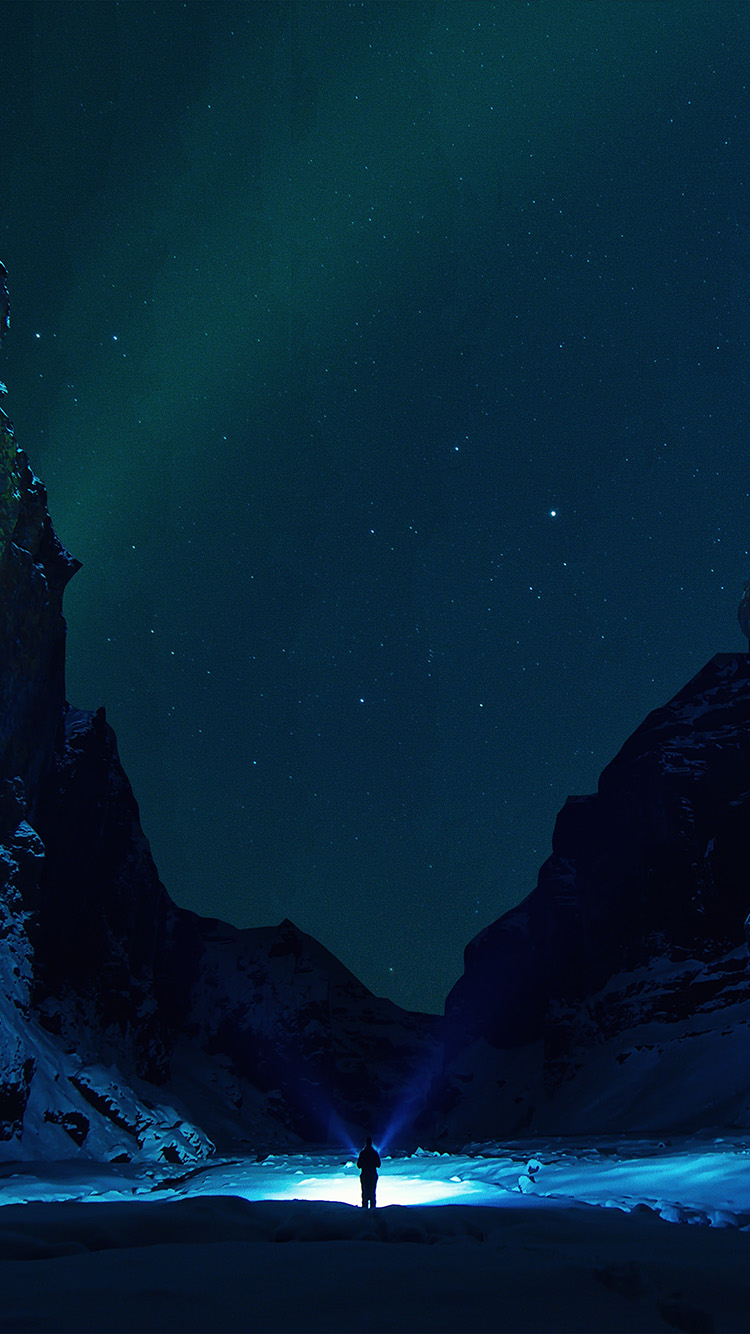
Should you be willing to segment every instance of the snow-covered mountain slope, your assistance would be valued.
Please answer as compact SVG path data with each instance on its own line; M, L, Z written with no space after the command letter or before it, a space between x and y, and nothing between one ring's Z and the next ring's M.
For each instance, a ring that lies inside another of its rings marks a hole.
M446 1008L449 1060L439 1099L438 1127L449 1136L502 1134L522 1127L548 1131L663 1130L750 1122L750 993L745 923L750 903L750 656L718 655L666 705L649 715L602 774L596 795L569 799L557 819L552 856L541 870L536 891L470 943L465 954L465 973L449 996Z
M176 1162L209 1155L214 1147L206 1135L165 1102L163 1095L157 1103L141 1093L113 1066L107 1068L97 1059L86 1060L78 1049L80 1041L60 1041L63 1008L58 1001L58 1023L50 1023L50 1016L35 1005L35 936L38 920L39 880L44 860L44 843L23 817L20 780L3 782L0 791L0 1159L61 1159L79 1154L85 1145L87 1155L107 1159L161 1158Z

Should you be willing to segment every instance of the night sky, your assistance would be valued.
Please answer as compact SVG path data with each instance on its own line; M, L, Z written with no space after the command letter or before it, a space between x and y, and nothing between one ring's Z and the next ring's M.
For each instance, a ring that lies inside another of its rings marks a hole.
M742 0L423 0L21 3L0 3L0 256L8 267L13 321L0 369L18 439L47 485L56 530L84 566L67 592L69 699L81 708L106 704L163 882L179 904L249 927L290 919L326 944L375 991L412 1007L440 1009L469 938L532 890L565 795L594 790L599 773L635 726L717 653L744 647L735 612L750 559L747 356L750 317L749 6Z

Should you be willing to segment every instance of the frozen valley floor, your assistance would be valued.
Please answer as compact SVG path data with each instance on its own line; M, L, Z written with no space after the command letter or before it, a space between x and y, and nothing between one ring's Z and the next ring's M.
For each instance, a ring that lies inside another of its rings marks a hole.
M357 1176L347 1155L274 1156L263 1162L216 1160L189 1168L141 1164L111 1166L89 1163L5 1165L0 1176L0 1331L464 1331L629 1330L737 1331L750 1329L750 1152L743 1138L646 1144L484 1146L481 1154L415 1156L384 1161L375 1215L356 1208Z

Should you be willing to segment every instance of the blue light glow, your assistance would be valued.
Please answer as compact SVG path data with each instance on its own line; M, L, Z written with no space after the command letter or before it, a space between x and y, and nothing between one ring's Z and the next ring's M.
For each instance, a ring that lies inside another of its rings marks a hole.
M672 1142L668 1145L645 1141L604 1141L575 1145L559 1141L485 1145L484 1152L453 1154L417 1150L410 1156L390 1158L384 1154L378 1185L378 1206L469 1204L511 1209L566 1208L574 1201L617 1208L626 1212L643 1203L667 1221L743 1227L750 1212L750 1138L737 1135L730 1139ZM96 1163L39 1163L0 1179L0 1205L70 1199L103 1202L152 1198L156 1188L160 1199L200 1196L231 1196L252 1200L317 1200L359 1206L361 1199L356 1147L350 1153L271 1154L262 1160L217 1160L205 1163L194 1173L148 1161L119 1165Z
M417 1175L388 1174L388 1163L379 1177L377 1192L377 1206L439 1204L454 1202L472 1202L470 1197L486 1193L480 1184L457 1180L426 1179ZM353 1164L350 1173L303 1177L289 1183L276 1198L335 1201L356 1206L360 1204L359 1176Z

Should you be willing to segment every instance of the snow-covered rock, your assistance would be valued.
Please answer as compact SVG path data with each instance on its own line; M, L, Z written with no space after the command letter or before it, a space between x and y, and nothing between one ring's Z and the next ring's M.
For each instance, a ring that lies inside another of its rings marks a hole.
M42 853L41 842L26 821L12 818L20 814L17 807L17 788L5 783L0 791L0 827L5 824L0 852L0 1147L21 1130L37 1062L36 1054L29 1035L32 979L33 951L28 932L29 913L25 906L29 891L33 887ZM9 830L8 821L15 826Z
M80 1041L65 1042L49 1030L49 1015L35 1003L35 938L39 920L40 880L44 859L43 842L23 817L20 780L0 787L0 1050L0 1160L52 1158L61 1159L83 1153L96 1157L118 1156L128 1160L147 1158L181 1162L208 1155L214 1147L204 1134L172 1108L154 1104L136 1093L133 1082L116 1070L85 1066L76 1049ZM82 1035L70 1026L77 1040Z

